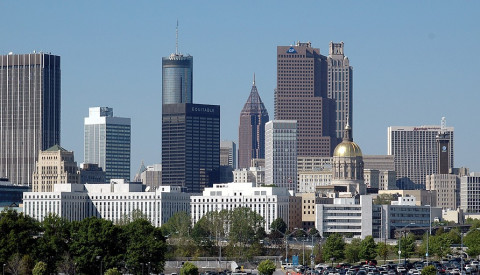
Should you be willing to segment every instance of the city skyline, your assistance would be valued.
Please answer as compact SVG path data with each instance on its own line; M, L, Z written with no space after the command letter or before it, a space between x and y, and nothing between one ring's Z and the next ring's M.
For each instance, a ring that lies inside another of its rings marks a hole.
M83 160L83 120L89 106L110 106L123 116L132 118L132 150L131 173L136 171L144 159L146 164L160 163L161 159L161 127L152 127L151 121L161 121L161 58L175 51L175 23L179 19L179 51L196 57L193 93L197 102L222 105L221 139L237 141L238 117L249 90L252 73L256 73L258 89L268 111L273 115L273 91L276 85L275 50L277 46L309 41L324 55L328 54L329 41L339 42L343 41L355 74L354 91L354 113L355 137L366 155L387 154L387 127L395 125L437 125L443 115L447 117L448 125L456 127L455 167L467 166L472 171L480 171L480 163L470 145L480 138L480 130L472 127L477 121L473 111L480 99L475 77L479 74L478 57L474 52L479 40L475 27L478 23L475 12L480 5L475 2L461 2L453 6L446 1L419 3L358 3L351 1L340 3L311 3L309 9L286 2L276 2L274 14L270 2L256 3L254 10L248 3L233 3L213 2L205 4L195 3L153 3L140 1L134 5L107 1L100 3L56 3L53 7L35 2L26 10L17 2L1 2L0 8L11 11L5 15L6 22L11 22L22 13L26 20L18 24L15 33L3 27L0 36L7 37L0 48L0 54L16 53L24 54L42 50L62 57L62 146L75 152L77 163ZM334 13L317 16L319 10L341 10L347 20L337 20ZM453 62L446 60L456 53L468 54L468 62ZM294 20L285 20L285 16L296 13L303 14ZM214 7L218 12L212 16L201 16ZM130 20L124 20L133 12L139 15ZM335 22L337 28L331 28L331 22Z

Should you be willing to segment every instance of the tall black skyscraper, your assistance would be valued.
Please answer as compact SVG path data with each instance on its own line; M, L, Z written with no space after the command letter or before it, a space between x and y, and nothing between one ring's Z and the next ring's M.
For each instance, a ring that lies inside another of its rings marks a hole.
M209 105L184 103L182 104L167 104L163 105L162 116L162 185L180 185L188 188L188 192L201 192L204 188L212 185L216 180L220 163L220 106L216 105Z
M60 56L35 52L31 54L11 54L0 56L0 96L1 100L0 111L0 177L8 177L13 184L30 184L36 161L40 150L45 150L56 144L60 144L61 79Z

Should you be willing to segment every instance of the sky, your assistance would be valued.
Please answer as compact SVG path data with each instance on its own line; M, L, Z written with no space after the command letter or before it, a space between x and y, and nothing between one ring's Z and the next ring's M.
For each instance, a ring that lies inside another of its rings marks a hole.
M1 21L0 34L0 54L42 51L61 56L62 82L62 107L61 146L74 152L77 163L83 162L83 119L88 116L88 108L96 106L113 107L115 116L130 117L132 121L131 166L133 177L143 160L146 165L161 163L161 58L175 51L175 31L177 19L179 23L179 51L184 54L191 54L194 58L193 102L203 104L216 104L221 106L221 140L238 140L239 114L250 93L254 72L258 91L273 120L273 96L276 85L276 47L309 41L326 56L330 41L345 43L345 53L353 67L353 118L354 138L366 155L387 154L387 126L400 126L440 125L441 117L446 117L448 126L455 126L455 167L469 167L471 171L480 171L479 145L480 135L478 107L480 100L479 78L480 74L480 32L479 1L241 1L153 1L139 0L28 1L0 0Z

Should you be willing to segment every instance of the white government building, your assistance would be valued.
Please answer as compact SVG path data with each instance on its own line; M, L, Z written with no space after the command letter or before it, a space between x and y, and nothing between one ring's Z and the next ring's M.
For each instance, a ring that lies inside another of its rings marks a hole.
M24 212L32 218L42 221L49 213L56 214L70 221L76 220L77 221L85 218L94 216L118 223L123 219L131 214L135 210L141 211L155 226L160 226L167 221L174 214L179 211L190 212L190 194L182 192L181 187L175 186L161 186L157 190L150 192L144 192L144 185L137 183L127 183L123 180L119 179L112 179L109 184L55 184L53 192L23 192Z
M190 198L191 210L191 214L193 225L197 222L207 213L211 211L232 210L239 207L245 207L249 208L264 218L265 222L265 231L269 233L271 223L278 218L282 218L288 225L289 205L289 198L291 194L286 188L276 187L256 187L254 183L224 183L222 184L214 184L213 187L205 188L202 195L194 196L193 194Z

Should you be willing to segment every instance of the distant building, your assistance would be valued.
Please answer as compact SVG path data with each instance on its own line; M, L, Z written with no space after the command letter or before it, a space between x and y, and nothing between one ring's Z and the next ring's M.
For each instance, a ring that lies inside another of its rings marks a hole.
M236 169L233 173L233 182L239 183L240 182L249 182L254 183L255 186L258 187L265 185L265 168L261 167L251 167L247 169Z
M256 187L251 183L229 183L225 184L215 184L211 187L205 189L202 195L192 195L190 199L191 205L191 214L193 225L197 222L206 214L211 211L233 210L239 207L246 207L263 217L265 222L264 227L266 232L270 232L270 225L276 218L282 218L288 225L289 209L289 200L290 194L286 188L274 187Z
M98 164L105 172L105 177L107 183L112 179L124 179L128 181L130 177L131 124L130 118L116 117L113 114L113 108L105 107L91 107L89 110L89 117L84 118L84 163L89 163Z
M437 195L435 190L379 190L377 195L388 194L392 195L397 198L400 197L415 197L415 201L417 206L423 206L430 205L434 207L437 207Z
M96 164L87 163L83 163L82 165L81 163L80 174L80 183L82 184L105 183L105 171L100 167Z
M4 207L17 206L21 205L23 202L23 192L31 192L31 187L27 185L14 185L4 178L0 178L0 208Z
M373 169L381 171L395 171L395 156L391 155L365 155L363 156L364 164L364 168L367 169Z
M266 129L266 135L265 139L266 143L265 174L265 184L270 185L274 184L275 186L287 188L287 189L296 191L297 185L297 122L289 120L274 120L267 123L265 127Z
M150 165L146 167L145 168L142 162L142 167L144 167L138 176L138 177L135 178L135 181L141 182L152 190L159 188L162 184L162 165L160 164L156 164Z
M332 170L324 170L322 171L298 171L298 181L297 192L302 193L306 193L315 192L317 187L322 186L327 186L331 184L332 180Z
M254 75L253 85L249 96L240 114L239 131L239 136L238 138L239 146L238 150L239 168L249 168L251 159L260 158L265 158L265 125L269 120L269 115L260 97L255 84L255 77Z
M480 173L479 172L470 173L470 175L461 177L460 184L460 207L466 215L469 214L480 214L480 196L477 194L480 194Z
M426 176L426 190L435 190L437 195L436 202L437 200L437 206L445 209L449 209L456 210L460 205L460 179L457 175L449 174L434 174Z
M342 42L338 43L330 42L329 47L329 54L327 58L328 70L328 98L334 99L336 103L336 112L335 123L336 135L339 140L343 139L344 135L343 127L347 124L353 127L353 69L349 64L349 59L344 54L344 43Z
M162 57L162 105L167 104L193 103L193 57L189 55L183 55L177 52L173 53L167 57Z
M180 187L168 186L164 186L160 188L155 192L144 192L144 186L141 184L127 183L123 180L112 179L110 184L61 184L55 185L53 192L25 192L23 195L25 214L39 221L43 221L45 217L51 214L55 214L70 221L79 221L88 217L96 217L112 221L118 223L131 216L133 212L138 211L144 215L154 226L160 226L176 213L182 211L189 213L190 208L189 201L190 195L182 192Z
M442 126L392 126L388 128L388 155L393 155L395 158L395 170L397 174L397 186L401 189L425 189L427 175L438 174L438 165L439 157L437 147L437 136L440 132L448 137L448 145L441 145L447 147L445 150L447 154L447 160L449 169L453 168L454 162L454 127L446 127L444 119L442 119Z
M38 160L36 164L36 168L33 177L32 192L49 192L53 191L53 186L57 184L63 184L67 183L76 184L80 184L80 176L78 170L77 164L74 159L74 153L63 148L58 145L55 145L46 150L39 152Z
M236 146L235 142L231 141L220 141L220 166L229 166L233 168L231 169L236 169L236 161L237 155L236 150Z
M9 179L11 183L31 185L36 162L40 151L45 150L56 144L60 144L61 116L61 70L60 56L40 52L28 54L16 54L0 55L0 96L1 100L0 117L0 177Z
M220 166L220 106L216 105L210 105L185 103L183 104L169 104L163 105L162 112L162 185L169 185L182 186L188 188L188 192L197 193L203 191L205 187L208 187L218 180L218 170Z
M347 77L348 72L338 72L330 78L334 85L333 89L328 90L329 78L329 67L326 56L320 54L320 49L312 47L310 42L299 42L291 46L277 46L277 84L274 98L275 120L293 120L297 121L298 157L330 157L337 142L336 130L335 126L336 120L336 97L346 91L350 91L350 87L338 89L338 84L342 82L338 79ZM332 52L331 61L331 70L344 69L345 60L338 62L336 54ZM338 103L342 106L346 106L343 101ZM346 102L352 99L346 97ZM327 95L331 91L331 98ZM340 112L345 112L342 107Z

